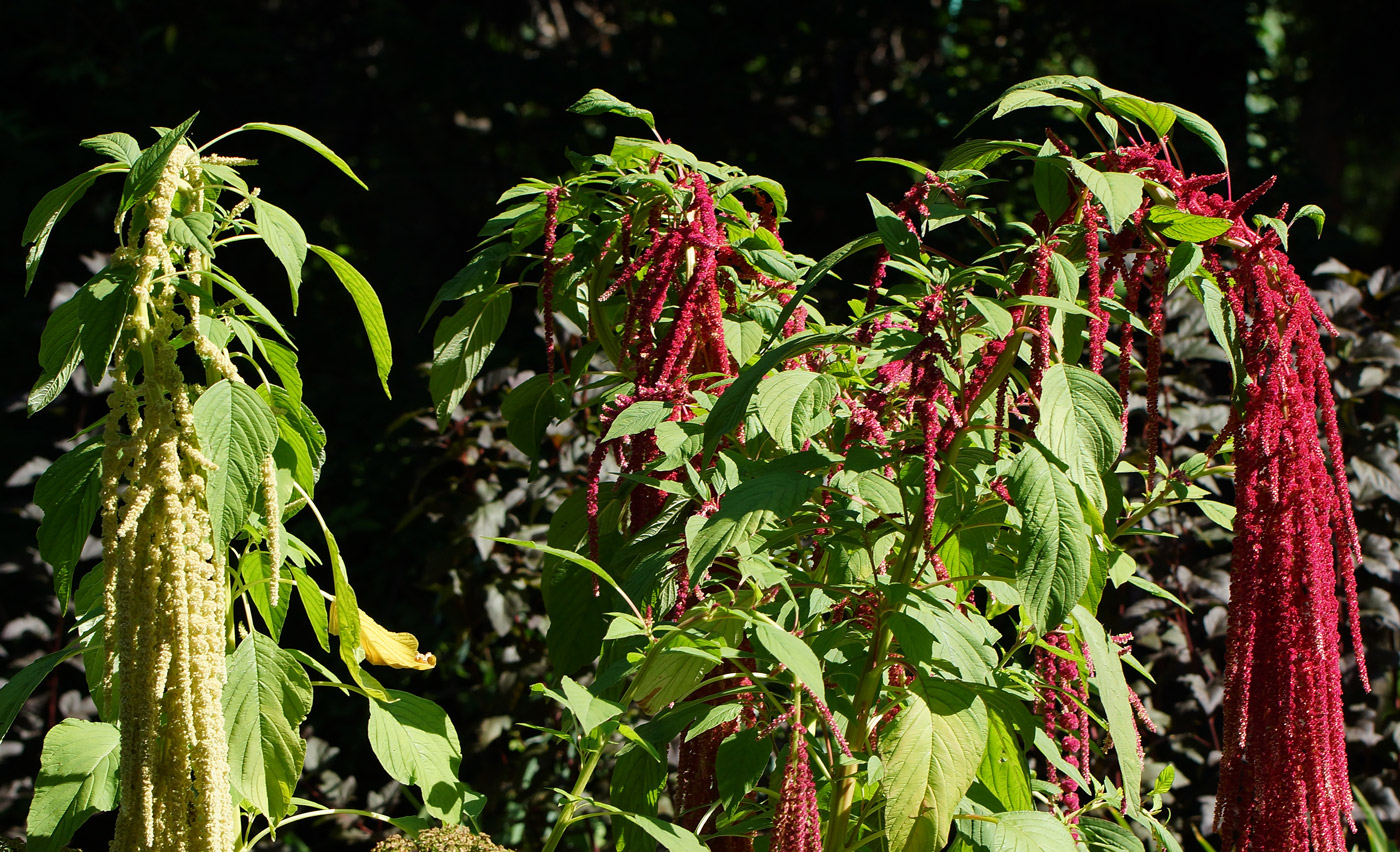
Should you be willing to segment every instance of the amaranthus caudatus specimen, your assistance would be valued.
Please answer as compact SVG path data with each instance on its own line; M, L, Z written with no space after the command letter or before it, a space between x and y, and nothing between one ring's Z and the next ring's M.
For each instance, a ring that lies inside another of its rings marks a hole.
M878 229L802 270L777 235L779 195L765 184L660 141L619 139L611 155L575 159L581 173L558 185L532 180L506 193L515 208L493 221L478 264L498 267L508 255L536 260L550 371L516 390L515 411L538 412L546 384L587 411L599 435L579 496L551 524L549 545L585 553L600 618L625 605L593 576L625 586L633 616L611 636L646 637L645 655L627 646L632 698L658 718L694 702L713 709L759 695L753 723L724 721L686 735L677 785L678 826L727 845L740 825L769 825L784 852L817 846L844 851L878 839L896 849L938 847L983 815L953 812L978 775L992 701L964 684L981 676L980 664L942 644L961 624L989 647L1013 633L1018 645L991 658L1025 685L1056 753L1034 758L1055 815L1035 811L1031 788L1003 791L1001 825L1024 818L1073 849L1066 822L1092 834L1096 809L1112 807L1155 833L1162 829L1141 799L1142 754L1136 719L1151 727L1121 673L1127 638L1110 636L1093 616L1106 579L1093 570L1129 557L1125 544L1159 507L1199 501L1190 484L1213 457L1234 450L1244 491L1262 485L1270 500L1293 499L1276 475L1330 490L1312 524L1354 544L1330 405L1275 403L1271 421L1257 399L1233 414L1200 462L1172 469L1181 452L1160 401L1169 293L1184 285L1221 318L1216 340L1239 361L1239 400L1297 371L1296 387L1323 388L1311 301L1280 269L1277 227L1250 229L1243 217L1260 192L1231 201L1205 192L1224 176L1187 177L1168 142L1174 125L1219 142L1199 116L1116 92L1084 78L1049 78L1007 93L998 110L1074 102L1039 92L1062 88L1103 119L1086 125L1099 150L1081 156L1051 131L1044 145L978 140L956 149L938 172L904 161L921 179L890 207L871 198ZM981 170L1011 152L1027 154L1042 212L1030 223L1000 230L979 200L990 183ZM717 767L698 764L743 738L767 745L787 725L785 773L771 772L766 803L736 796ZM461 374L458 352L511 287L475 271L460 280L488 281L476 291L450 283L440 298L471 298L441 329L435 372ZM848 254L876 246L880 250L849 324L827 324L809 293ZM1287 453L1307 435L1312 461L1254 477L1242 442L1288 417L1296 418ZM1310 639L1296 617L1262 616L1254 622L1287 641L1313 641L1335 627L1321 601L1307 603ZM966 263L931 244L955 221L991 244L989 253ZM1339 819L1337 769L1317 787L1321 810L1288 817L1294 827ZM556 645L572 674L600 652L615 675L624 665L603 637L584 650ZM718 655L680 686L655 673L681 666L680 645ZM1257 799L1255 781L1222 788L1222 813ZM570 640L583 632L562 596L548 605ZM804 715L798 690L822 690L833 714ZM637 109L596 92L580 104L637 117ZM1335 758L1334 728L1297 747ZM1142 431L1129 443L1130 409L1144 395ZM1349 575L1315 555L1308 577ZM554 314L566 315L583 340L562 336ZM459 391L439 396L439 417L449 417ZM757 198L758 215L733 196L741 187ZM1249 540L1250 505L1241 504L1241 540ZM1265 748L1242 759L1252 766L1274 760ZM1310 332L1304 358L1282 357ZM1236 608L1269 606L1241 591ZM1222 816L1231 849L1243 834ZM1330 459L1316 438L1320 412ZM543 256L521 250L543 237ZM544 425L523 424L539 444ZM1255 570L1242 559L1236 583Z

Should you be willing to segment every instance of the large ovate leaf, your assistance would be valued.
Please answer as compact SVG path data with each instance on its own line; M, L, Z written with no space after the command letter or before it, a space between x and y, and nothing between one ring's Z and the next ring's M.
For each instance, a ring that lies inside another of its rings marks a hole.
M1027 810L995 814L997 821L987 852L1075 852L1078 848L1073 837L1065 826L1051 814L1038 811Z
M921 697L914 693L880 740L880 755L885 769L881 784L885 797L884 822L887 842L891 852L903 852L923 807L928 785L933 739L932 715Z
M988 734L987 749L977 770L977 777L996 798L1003 810L1031 810L1034 806L1031 792L1029 770L1026 758L1012 730L1010 723L1002 713L992 707L988 713Z
M1161 233L1171 239L1196 243L1208 241L1225 234L1234 224L1227 218L1201 216L1178 209L1172 206L1159 204L1151 207L1149 211L1149 221L1162 226Z
M544 440L548 428L557 417L561 417L568 412L568 395L566 382L552 380L550 376L541 374L531 377L512 390L501 403L501 413L507 422L507 436L515 447L532 459L540 459L540 443Z
M667 766L650 755L642 748L634 747L618 756L610 778L610 804L629 813L655 818L660 795L665 790L667 778ZM650 839L651 835L630 821L614 826L615 844L618 852L638 851L649 852L655 848L655 841Z
M206 496L216 553L221 551L242 528L252 510L261 485L263 460L272 450L278 437L278 425L273 411L258 393L243 383L223 380L210 387L199 397L193 408L195 428L202 453L219 467L206 473Z
M1083 594L1090 576L1090 547L1087 529L1075 487L1060 469L1051 463L1037 446L1029 444L1024 447L1008 478L1008 486L1023 519L1018 548L1016 584L1024 608L1039 632L1045 633L1060 625Z
M482 799L458 778L462 756L460 743L454 726L444 710L434 702L405 692L388 690L392 702L371 699L368 733L372 749L389 775L401 783L419 786L427 813L450 824L460 824L464 813L471 815L480 810Z
M70 718L58 723L45 737L33 799L29 808L27 827L29 852L59 852L88 818L96 813L114 809L118 796L119 732L115 725Z
M612 95L602 89L594 88L567 108L569 112L584 115L593 115L609 113L640 119L650 127L656 127L652 111L639 108Z
M920 681L918 690L926 703L932 735L927 798L920 816L931 822L935 848L940 848L945 844L957 806L976 777L988 742L989 725L987 708L982 699L966 687L951 681Z
M1116 234L1124 223L1141 204L1145 185L1142 178L1135 175L1116 172L1100 172L1076 159L1070 159L1070 165L1074 174L1103 206L1111 230Z
M846 339L843 335L834 333L819 334L803 333L790 338L762 355L757 362L741 371L715 405L706 422L704 437L704 450L707 457L712 453L726 435L743 422L750 400L764 376L782 362L815 348L840 342ZM818 280L810 273L806 281L812 282ZM789 308L795 303L794 299L789 302Z
M755 408L760 422L780 447L790 452L797 452L806 440L831 423L830 407L840 390L836 381L828 376L801 370L785 370L763 380L759 386L755 401Z
M462 308L439 325L434 338L434 354L429 380L429 387L435 406L439 428L446 428L456 407L473 381L504 330L510 307L509 291L501 290L488 293L479 293L467 299Z
M131 269L123 267L107 267L86 283L74 297L79 309L81 325L79 335L85 369L91 382L95 385L101 382L110 363L119 335L129 311L132 297Z
M304 763L307 742L300 737L300 727L312 704L312 688L303 666L271 638L256 632L249 634L228 659L228 675L223 694L225 728L228 739L230 778L235 790L275 826L292 808L292 797Z
M1041 417L1034 434L1054 456L1065 464L1068 478L1083 489L1101 513L1107 510L1107 499L1102 476L1111 471L1122 447L1121 401L1116 390L1098 374L1078 366L1055 364L1045 371L1042 382Z
M135 138L124 132L116 132L88 138L81 141L80 146L96 152L127 166L133 165L139 157L141 152L139 144Z
M36 483L34 501L44 512L37 538L41 558L53 567L55 592L62 607L67 607L73 573L97 514L101 487L101 461L104 444L100 438L95 438L66 453L47 468Z
M820 482L816 478L789 471L764 474L741 483L721 498L719 510L703 524L689 542L688 564L692 576L696 576L729 548L747 545L748 539L762 527L794 512L803 505Z

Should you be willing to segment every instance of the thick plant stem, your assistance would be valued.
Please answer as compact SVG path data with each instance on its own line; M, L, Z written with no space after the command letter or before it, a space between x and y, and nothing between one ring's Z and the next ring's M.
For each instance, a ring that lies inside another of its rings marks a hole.
M598 748L588 753L582 765L577 779L571 790L569 799L565 804L544 845L543 852L554 852L560 841L564 832L571 823L575 811L579 802L579 797L583 795L602 754L603 747L601 743Z

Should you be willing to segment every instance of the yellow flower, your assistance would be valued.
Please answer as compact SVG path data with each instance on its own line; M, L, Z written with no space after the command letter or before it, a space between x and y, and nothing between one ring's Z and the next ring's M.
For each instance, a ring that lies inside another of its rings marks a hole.
M391 632L376 622L364 610L359 610L361 644L365 652L365 661L374 665L384 665L392 667L425 670L433 668L436 663L436 656L430 652L418 652L419 640L408 632ZM330 608L330 633L339 635L337 609L333 604Z

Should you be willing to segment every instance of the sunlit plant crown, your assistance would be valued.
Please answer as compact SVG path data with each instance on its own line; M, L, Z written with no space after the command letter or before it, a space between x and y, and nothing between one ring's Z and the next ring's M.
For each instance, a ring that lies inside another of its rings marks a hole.
M1228 176L1184 173L1172 136L1194 133L1228 166L1220 135L1200 116L1076 77L1047 77L1010 89L989 108L994 118L1029 107L1060 107L1077 117L1095 150L1080 154L1051 130L1043 143L976 140L957 147L938 170L892 157L918 180L891 205L869 198L878 229L817 261L792 252L779 235L787 197L777 182L703 160L664 139L617 138L609 155L571 155L575 171L561 182L525 181L501 197L508 208L483 228L484 246L433 302L465 302L437 330L431 389L444 427L501 333L512 295L536 281L548 369L512 390L503 407L511 441L539 465L547 427L565 419L597 436L581 489L558 510L542 548L554 685L536 687L568 708L583 766L544 847L552 851L585 804L612 815L618 849L659 840L670 848L750 849L760 833L776 851L925 848L1074 850L1076 841L1112 846L1124 816L1173 849L1157 818L1170 771L1143 797L1139 722L1153 726L1123 675L1132 637L1109 635L1093 616L1107 583L1158 592L1126 549L1159 508L1194 502L1228 525L1229 511L1193 480L1241 470L1220 822L1226 849L1337 848L1349 802L1340 726L1335 581L1349 590L1355 537L1317 327L1323 319L1282 253L1291 227L1282 216L1243 218L1268 185L1235 200L1207 192ZM1183 285L1199 300L1233 370L1236 405L1211 445L1195 455L1165 445L1161 387L1169 294ZM1040 210L1029 224L1001 221L982 194L996 185L981 170L1011 154L1025 166ZM852 254L874 247L875 264L847 322L825 320L811 294ZM594 89L571 109L655 121L650 113ZM672 824L658 827L667 742L680 738ZM956 225L986 244L980 256L962 260L937 244ZM608 804L585 795L595 767L616 753ZM1130 402L1145 396L1141 433L1130 435ZM1288 683L1261 690L1263 666ZM597 657L591 687L572 678ZM523 257L520 276L500 274Z

